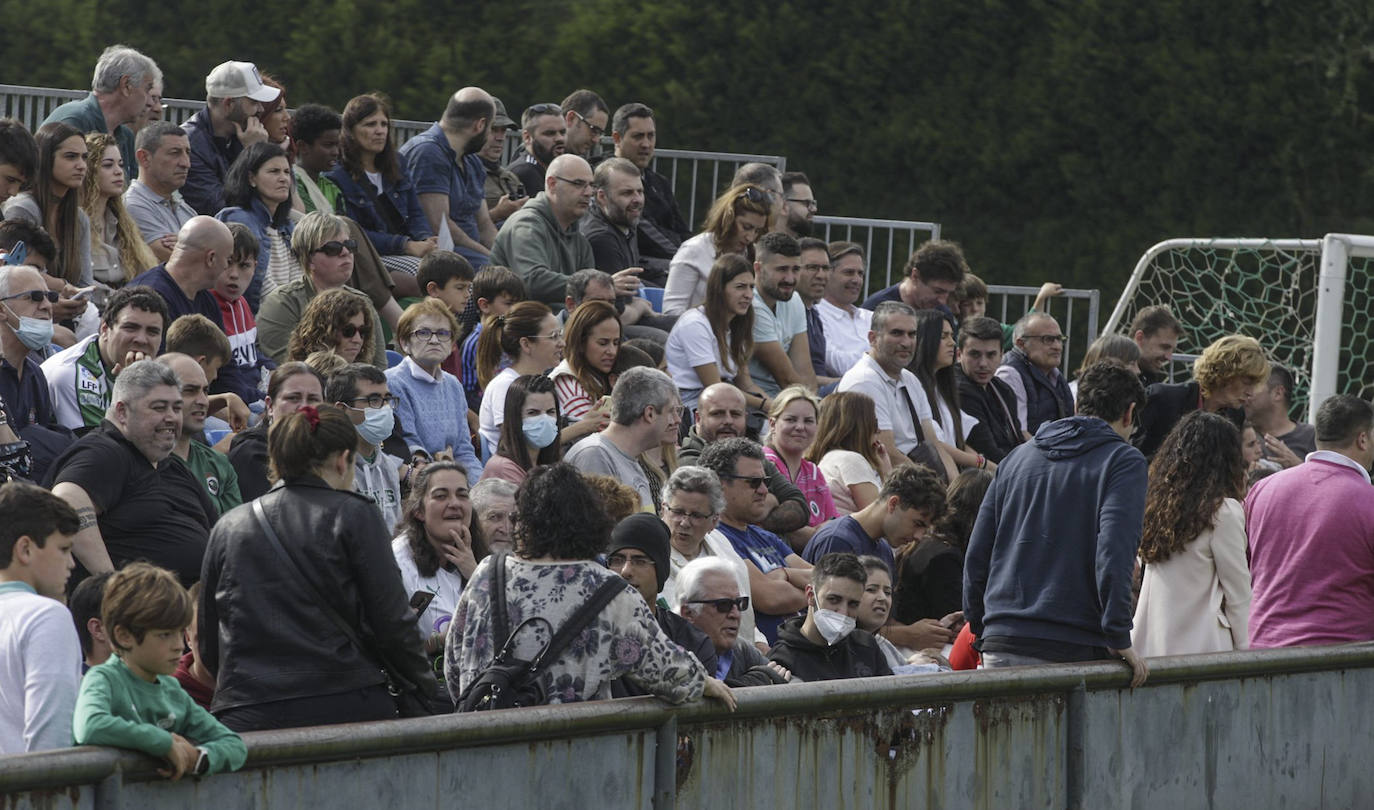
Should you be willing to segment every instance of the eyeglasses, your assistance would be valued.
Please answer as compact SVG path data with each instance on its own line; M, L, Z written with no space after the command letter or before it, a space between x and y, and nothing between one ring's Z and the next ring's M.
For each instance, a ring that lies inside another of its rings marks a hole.
M609 568L616 569L622 569L627 562L633 567L641 569L654 566L653 560L647 557L640 556L632 557L621 554L613 554L607 557L607 564Z
M348 401L355 404L360 402L364 404L366 408L375 409L390 405L394 402L394 397L388 393L384 395L375 393L365 397L355 397Z
M603 127L599 127L591 123L580 113L574 110L573 113L592 133L597 138L604 136L605 130Z
M452 331L447 329L433 330L425 328L412 330L411 337L417 339L423 342L428 342L433 339L437 339L441 342L446 342L452 339L453 335Z
M547 335L537 335L531 336L535 339L543 339L555 342L563 338L563 330L557 329Z
M60 296L58 292L50 290L31 290L6 296L0 299L5 301L25 298L36 303L45 299L50 303L55 303L59 300Z
M581 179L570 179L555 175L554 179L568 184L572 186L580 192L586 191L593 185L593 181Z
M749 477L726 473L727 474L720 474L719 477L731 479L745 482L750 489L757 489L765 483L766 479L764 476L754 477Z
M370 336L370 329L365 326L360 327L350 323L342 325L338 330L340 335L346 339L351 339L360 333L365 340Z
M706 520L714 516L714 513L700 513L693 511L688 511L669 506L664 508L670 515L679 520L694 522Z
M731 612L732 608L737 608L742 612L748 608L750 600L749 596L741 596L736 598L725 598L709 600L685 600L689 604L699 604L710 605L719 613L723 615L727 615Z
M772 196L768 191L754 186L749 186L742 191L736 199L746 199L754 203L764 205L771 205L772 201Z
M813 199L787 198L787 202L803 205L809 210L813 211L818 210L818 200Z
M336 257L342 254L344 248L351 254L356 254L358 245L356 241L352 239L341 240L333 240L326 242L318 247L316 251L331 257Z
M522 117L529 117L539 115L555 114L560 115L563 113L560 105L556 103L540 103L528 107Z
M1068 338L1062 334L1055 335L1024 335L1025 340L1038 340L1042 345L1049 346L1053 346L1059 344L1067 344Z

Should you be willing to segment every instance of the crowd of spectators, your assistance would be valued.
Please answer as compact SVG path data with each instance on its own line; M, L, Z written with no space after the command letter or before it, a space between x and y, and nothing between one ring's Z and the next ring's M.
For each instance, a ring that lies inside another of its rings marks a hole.
M340 113L315 103L287 111L283 85L246 62L223 62L205 77L206 105L181 127L161 120L162 74L149 56L115 45L99 58L89 98L58 107L36 133L0 120L0 476L0 738L0 754L99 742L164 758L169 778L241 767L246 751L236 732L407 716L468 705L490 669L558 650L537 672L537 703L651 694L676 704L705 696L733 708L735 687L1120 658L1142 685L1152 656L1374 640L1373 409L1354 395L1328 397L1310 426L1293 420L1294 378L1253 336L1227 335L1202 348L1187 382L1166 381L1185 329L1166 302L1141 310L1125 334L1100 336L1071 380L1051 282L1014 324L986 317L987 290L955 242L932 240L913 252L898 283L870 293L864 248L815 238L818 178L745 163L693 231L653 162L658 119L643 102L612 108L590 89L525 108L517 125L502 102L476 86L456 90L431 128L398 145L386 97L359 94ZM497 146L518 129L522 146L504 167ZM570 645L558 631L597 608Z

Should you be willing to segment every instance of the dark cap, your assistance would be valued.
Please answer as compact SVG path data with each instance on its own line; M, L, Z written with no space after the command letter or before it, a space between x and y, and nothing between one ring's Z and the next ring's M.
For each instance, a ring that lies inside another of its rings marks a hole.
M658 591L662 591L670 571L670 531L664 522L655 515L645 512L631 515L616 525L611 536L611 541L608 547L608 555L626 548L632 548L643 552L654 562L658 586Z
M492 100L494 104L495 112L493 118L493 129L517 129L520 127L508 116L504 103L498 98L492 95Z

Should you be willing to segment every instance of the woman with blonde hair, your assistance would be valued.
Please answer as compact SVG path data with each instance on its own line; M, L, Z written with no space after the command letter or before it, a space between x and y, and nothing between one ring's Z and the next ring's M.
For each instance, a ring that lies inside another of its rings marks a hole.
M815 528L826 521L840 516L826 479L815 463L804 456L817 437L821 401L799 384L782 390L773 401L769 414L769 428L767 441L764 448L765 455L802 493L808 505L808 525L794 532L796 539L809 539Z
M752 262L752 244L771 228L773 216L772 199L767 190L753 184L739 184L731 187L717 198L708 212L701 233L684 241L671 260L664 292L663 309L665 315L678 315L702 304L709 296L707 288L709 274L717 257L729 253L745 254Z
M869 396L857 392L836 392L826 397L820 408L816 437L805 457L816 464L819 472L826 479L838 515L848 515L867 506L877 499L883 482L892 471L892 464L885 447L877 438L878 430L875 405Z
M1245 469L1239 434L1234 425L1214 414L1198 411L1185 415L1164 441L1150 467L1139 559L1144 569L1131 634L1132 646L1143 656L1177 655L1248 648L1248 621L1251 592L1244 510L1241 501L1245 493Z
M126 172L116 138L108 133L90 133L85 136L87 171L82 189L81 204L90 221L92 271L95 280L113 287L121 286L139 274L160 263L146 243L137 225L126 210L121 198L126 186Z
M1159 383L1148 386L1146 404L1140 411L1131 441L1148 459L1152 457L1172 429L1185 414L1197 410L1221 414L1239 429L1245 418L1244 408L1255 388L1269 378L1270 364L1261 345L1256 339L1241 335L1227 335L1210 344L1193 364L1193 380L1185 383Z
M303 361L314 352L327 349L335 352L347 362L373 363L373 336L376 325L369 301L358 293L340 289L322 292L312 299L306 307L296 328L292 331L288 347L288 359Z

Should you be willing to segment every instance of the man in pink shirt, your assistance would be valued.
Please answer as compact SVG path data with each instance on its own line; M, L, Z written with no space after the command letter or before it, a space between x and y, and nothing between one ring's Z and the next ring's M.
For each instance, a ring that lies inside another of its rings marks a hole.
M1308 454L1304 463L1257 482L1245 501L1253 590L1250 624L1251 648L1334 644L1374 640L1374 499L1369 470L1374 463L1374 406L1352 395L1335 395L1323 402L1316 416L1316 452Z

